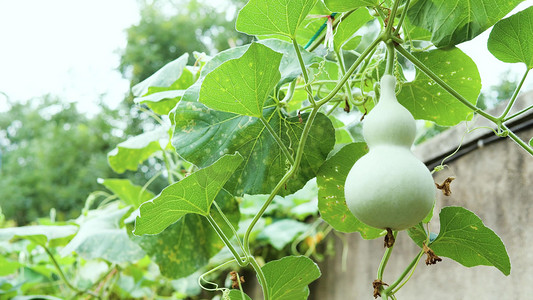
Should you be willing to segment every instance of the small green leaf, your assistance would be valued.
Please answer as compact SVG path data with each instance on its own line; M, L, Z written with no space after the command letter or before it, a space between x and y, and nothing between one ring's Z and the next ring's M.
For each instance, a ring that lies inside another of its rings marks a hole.
M212 109L244 115L256 117L261 117L264 103L266 99L279 80L281 76L278 70L282 55L259 43L252 43L247 50L240 58L228 60L211 72L204 78L200 92L199 101Z
M357 30L358 30L369 21L373 19L373 18L366 9L358 9L348 16L349 17L344 18L337 28L334 37L334 47L338 52L344 44L350 40Z
M22 266L24 266L20 263L15 261L8 260L8 259L2 255L1 257L0 255L0 277L6 276L12 273L13 273ZM1 295L1 290L0 293Z
M153 257L163 275L170 278L180 278L188 276L206 265L211 257L218 253L224 246L224 244L205 217L195 214L187 214L158 235L145 235L141 237L132 236L131 238L143 248L149 256ZM240 218L239 207L237 202L232 195L221 189L215 200L230 222L236 228ZM226 224L222 217L215 208L209 212L213 218L222 229L225 235L229 238L233 237L233 232Z
M524 62L529 70L533 67L533 43L531 39L533 35L533 6L530 7L496 23L493 28L488 39L487 44L488 49L495 57L504 62L511 63Z
M163 91L136 98L134 100L135 103L147 105L150 109L156 113L161 115L165 115L169 113L176 105L184 94L185 90L166 90L168 91Z
M51 242L55 240L59 240L74 235L78 231L78 227L73 225L35 225L31 226L27 226L4 228L0 229L0 241L8 241L14 238L20 238L24 239L29 240L39 245L43 246L47 246Z
M433 243L430 244L431 249L438 255L450 258L467 267L482 265L494 266L506 275L510 275L511 265L505 246L499 237L490 229L485 226L480 218L470 211L462 207L444 207L439 214L440 220L440 233Z
M324 0L325 5L333 12L344 12L352 10L361 7L367 6L371 6L371 7L379 5L380 1L374 0Z
M505 1L497 0L417 0L410 8L407 13L407 16L414 25L427 29L432 33L431 41L439 48L453 46L472 39L493 25L508 13L523 0L509 0Z
M133 262L142 258L145 254L142 249L128 238L125 228L120 228L119 223L122 218L130 209L130 207L118 208L118 201L103 209L90 211L87 216L81 216L77 221L80 225L80 229L76 235L59 253L63 256L67 256L75 252L83 258L87 260L101 258L114 263Z
M421 222L418 224L408 229L407 232L409 236L418 246L422 248L423 247L423 243L427 240L427 233L424 227L423 222Z
M240 291L240 290L233 289L229 291L227 300L251 300L251 298L246 294ZM224 298L222 299L227 299L225 298ZM244 299L243 297L244 295Z
M298 236L309 229L310 224L300 222L295 220L289 219L284 219L275 222L265 227L257 237L258 240L265 240L278 250L282 250L285 246L291 242Z
M221 158L210 166L193 173L182 180L167 187L155 198L142 204L139 209L140 216L136 217L134 235L154 234L158 234L185 215L189 213L199 214L205 216L209 214L211 204L226 182L231 177L238 166L242 163L243 159L241 155L237 153L233 155L226 155Z
M134 185L129 179L104 179L101 183L110 190L122 200L125 204L133 206L136 210L142 203L151 199L155 196L153 193L147 190L142 190L142 186Z
M288 256L281 259L269 262L262 267L268 285L269 295L271 299L282 300L304 300L308 298L309 292L308 285L315 280L319 278L321 274L317 265L310 259L304 256Z
M149 92L149 88L154 87L161 87L166 88L171 86L174 82L180 78L188 60L188 53L186 53L181 56L175 60L167 64L160 69L155 73L143 81L133 87L132 90L133 95L137 96L137 97L145 95Z
M412 113L415 119L422 119L431 121L443 126L453 126L472 117L472 111L450 94L439 86L431 79L421 71L417 69L414 81L410 82L404 83L398 96L398 101ZM426 66L471 103L475 105L481 88L481 79L475 63L465 54L459 48L453 48L449 50L441 50L437 49L425 52L412 53Z
M319 189L318 196L318 207L322 218L336 230L342 232L359 232L364 239L373 239L383 235L383 230L367 226L356 218L347 207L344 194L344 187L347 175L357 160L369 151L365 143L352 143L345 146L334 155L327 160L321 167L317 175L317 184Z
M529 142L529 144L532 148L533 146L533 138L531 138Z
M108 160L109 164L114 171L118 173L124 173L126 170L137 171L138 165L150 157L156 152L164 149L168 146L170 138L169 135L169 129L164 126L153 131L148 132L132 137L117 145L117 147L108 153Z
M238 15L236 25L236 30L252 35L265 35L280 34L294 39L297 29L318 0L281 0L277 1L265 0L250 0L241 10Z

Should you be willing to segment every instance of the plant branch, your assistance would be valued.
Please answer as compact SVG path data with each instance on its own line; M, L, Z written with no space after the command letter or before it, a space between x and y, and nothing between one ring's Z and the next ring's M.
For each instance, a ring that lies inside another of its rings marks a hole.
M223 241L226 246L230 251L235 258L239 266L243 267L247 265L248 263L248 257L246 253L245 252L246 257L247 258L243 260L236 250L227 237L210 214L206 215L208 216L205 216L218 235Z
M406 1L403 7L404 8L401 14L400 19L396 28L394 32L395 33L399 33L400 30L402 26L410 4L410 0L406 0Z
M528 74L530 69L526 67L526 71L523 76L520 82L516 88L513 94L504 111L498 118L501 121L499 122L503 122L503 121L511 109L514 104L517 97Z
M308 95L308 99L311 104L315 105L315 102L313 98L312 89L310 85L309 84L309 77L300 51L299 46L296 40L292 38L292 42L297 56L305 83L306 84L305 89Z
M445 90L470 109L491 121L497 124L499 122L497 118L489 114L477 107L466 99L445 82L437 75L434 73L415 57L404 48L400 45L395 45L396 50L403 56L414 64L417 68L423 72Z
M263 296L264 300L269 300L270 298L268 287L268 282L267 284L266 278L261 268L253 256L250 256L249 259L250 263L252 266L257 275L260 284L262 288Z
M335 53L337 57L339 66L341 71L341 75L344 76L346 73L344 58L342 54L342 50L338 49L335 48ZM353 105L357 105L353 97L351 84L349 80L347 80L345 84L345 92L347 93L348 99ZM339 104L335 105L338 106L338 105Z
M533 105L530 106L510 116L505 118L503 121L504 122L505 122L518 116L532 109L533 109Z
M291 164L292 166L294 163L294 159L283 142L280 137L274 130L268 122L264 117L263 115L259 118L263 124L267 129L278 145L284 154Z
M530 146L519 137L513 132L504 124L502 124L503 129L507 131L510 138L513 140L531 155L533 155L533 148Z
M425 253L422 249L418 254L411 262L402 273L395 282L385 289L386 293L387 294L393 290L396 286L401 283L405 276L410 273L411 269L413 269L419 261L421 256Z
M399 4L402 1L398 0L395 0L390 15L389 15L387 24L386 29L386 35L391 36L393 32L394 20L396 16L397 11Z
M387 264L391 254L394 247L394 245L392 245L392 246L385 249L384 255L382 259L378 268L377 274L377 278L378 280L382 280L383 278L384 270ZM397 231L396 231L392 232L395 240L398 233Z

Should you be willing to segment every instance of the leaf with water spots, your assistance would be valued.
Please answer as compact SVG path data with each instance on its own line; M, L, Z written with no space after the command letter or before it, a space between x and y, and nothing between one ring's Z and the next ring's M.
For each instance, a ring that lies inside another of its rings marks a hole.
M167 277L176 279L190 275L207 264L210 258L220 251L224 246L223 242L218 236L205 217L195 214L189 214L184 216L161 233L153 236L147 235L140 237L132 236L131 238L143 248L149 256L153 257L163 275ZM234 197L222 189L215 200L218 205L235 228L237 227L240 217L238 204ZM229 239L233 236L233 232L225 223L222 217L216 209L211 209L210 214Z
M236 22L236 30L252 35L267 35L280 34L288 37L293 38L298 28L318 0L280 0L276 1L266 0L250 0L239 12Z
M209 107L221 111L256 117L261 117L264 103L268 96L276 85L281 77L279 70L279 64L283 55L259 43L252 43L241 57L229 60L223 63L215 69L205 76L200 90L199 101Z
M453 96L439 86L431 79L418 69L414 80L403 84L400 92L397 96L399 102L411 112L415 119L422 119L431 121L443 126L452 126L469 119L473 116L472 110L460 102ZM413 53L421 62L471 103L475 105L481 88L481 79L475 63L465 54L457 48L446 50L439 50L439 49L423 52Z
M430 244L430 248L434 251L436 255L450 258L467 267L482 265L493 266L500 270L504 275L510 275L511 265L505 246L496 233L484 225L481 219L472 212L462 207L444 207L439 214L440 222L440 232L435 240Z
M226 153L233 153L237 151L244 157L244 162L228 181L225 187L229 192L235 195L250 194L268 194L285 174L290 166L285 156L271 135L257 118L250 117L212 110L197 102L182 101L178 104L175 114L175 128L172 143L179 155L186 160L200 167L204 167L211 164ZM318 114L310 129L303 158L299 170L278 193L282 195L292 194L304 186L311 178L315 177L318 169L333 147L335 140L335 132L330 120L324 114ZM272 107L264 110L265 118L280 137L291 153L295 153L308 114L302 114L302 124L297 117L289 117Z
M370 227L360 221L351 213L346 204L344 193L344 188L346 179L349 172L357 160L369 151L365 143L352 143L345 146L334 155L327 160L321 167L317 175L317 184L319 189L318 196L318 207L322 218L336 230L342 232L359 232L363 238L368 239L376 238L383 235L383 230Z
M309 294L309 290L308 285L312 282L320 277L321 273L317 265L310 258L303 256L287 256L282 259L271 261L266 264L262 267L266 280L268 284L268 288L270 299L283 300L304 300L308 298Z
M223 156L211 165L193 173L180 181L173 184L167 187L156 197L150 201L143 203L139 208L139 216L136 217L134 235L154 234L158 234L185 215L190 213L206 216L209 214L211 206L215 198L229 178L230 178L238 166L242 163L243 159L241 155L237 153L236 154Z

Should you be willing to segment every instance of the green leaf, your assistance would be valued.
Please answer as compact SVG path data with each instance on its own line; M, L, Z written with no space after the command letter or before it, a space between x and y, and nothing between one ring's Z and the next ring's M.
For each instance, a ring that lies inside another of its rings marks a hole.
M493 25L508 13L523 0L510 0L506 1L494 0L419 0L414 3L406 14L414 26L415 25L426 29L432 33L431 41L439 48L453 46L472 39Z
M63 256L71 255L74 251L83 258L87 260L101 258L114 263L133 262L142 258L146 255L139 246L130 240L124 228L120 228L119 224L124 215L130 210L130 207L118 208L118 201L103 209L89 211L87 216L81 216L77 221L80 225L80 229L76 236L59 252Z
M309 229L310 224L300 222L295 220L289 219L284 219L275 222L265 227L257 237L258 240L265 240L278 250L282 250L285 246L291 242L298 236Z
M252 35L266 35L279 34L294 38L298 28L309 12L315 4L317 0L281 0L277 1L265 0L250 0L241 10L238 15L236 25L236 30Z
M533 138L531 138L529 142L529 144L532 148L533 146Z
M127 170L136 171L139 165L154 154L154 153L165 149L169 143L169 129L165 127L161 127L157 129L149 132L143 133L137 136L132 137L117 145L117 147L108 153L108 160L109 164L114 171L118 173L123 173Z
M344 12L352 10L360 7L369 6L377 6L380 2L376 0L324 0L325 5L333 12Z
M185 90L166 90L168 91L163 91L136 98L134 100L135 103L147 105L150 109L156 113L161 115L165 115L169 113L176 105L184 94Z
M155 258L155 262L159 265L159 269L164 276L171 278L180 278L188 276L206 265L211 257L212 257L222 249L224 245L205 217L195 214L187 214L158 235L147 235L140 237L133 236L132 239L137 243L145 250L147 254ZM238 204L232 195L221 189L215 200L230 222L236 228L240 217ZM233 233L215 208L209 212L213 218L222 229L228 238L232 238Z
M351 213L346 204L344 193L344 187L347 175L357 160L369 151L365 143L352 143L345 146L323 164L320 169L317 175L318 195L318 206L321 217L337 231L346 232L359 232L364 239L373 239L383 235L383 230L370 227L360 221Z
M420 247L422 247L427 238L427 233L424 227L423 222L421 222L418 224L408 229L407 232L410 238Z
M104 179L101 183L110 190L122 200L125 204L133 206L136 210L142 203L151 199L155 196L153 193L147 190L142 190L142 186L134 185L129 179Z
M227 183L225 187L232 195L253 194L269 194L290 167L283 153L273 138L258 119L212 110L197 102L187 102L183 100L178 104L175 114L175 128L172 143L179 155L186 160L200 167L208 166L225 154L238 151L244 158L244 162ZM303 158L298 173L293 176L286 186L281 189L280 194L287 195L295 192L304 186L311 178L315 177L318 169L333 147L335 140L334 129L329 119L322 114L318 114L310 130ZM297 146L304 124L299 122L298 117L290 118L273 108L267 108L264 116L293 154ZM309 114L302 114L302 118L305 122Z
M8 241L14 238L20 238L28 240L34 243L42 246L46 246L55 240L60 240L69 237L73 235L78 231L78 227L73 225L34 225L32 226L28 226L5 228L0 229L0 241Z
M152 75L143 81L139 83L132 88L132 94L138 97L144 95L149 92L149 88L154 87L158 87L167 88L171 86L174 82L180 78L188 60L188 53L186 53L181 56L175 60L167 64L160 69Z
M490 229L485 226L480 218L470 211L462 207L444 207L439 214L440 220L440 233L433 243L430 244L431 249L438 255L450 258L467 267L482 265L494 266L506 275L510 275L511 265L507 252L503 243L499 237Z
M242 156L237 153L233 155L225 155L210 166L193 173L182 180L167 187L155 198L142 204L139 209L140 216L136 217L134 235L153 234L158 234L170 225L174 223L183 216L189 213L199 214L205 216L209 214L210 208L216 196L243 160Z
M269 295L271 299L282 300L303 300L307 299L309 292L308 285L315 280L319 278L321 274L317 265L310 259L304 256L288 256L281 259L269 262L262 267L268 286Z
M369 21L373 19L373 18L366 9L359 9L354 12L344 19L342 21L337 28L334 37L334 47L338 52L342 46L351 39L354 34L358 30Z
M20 263L15 261L8 260L7 258L2 255L1 257L0 255L0 277L6 276L18 270L18 268L24 266Z
M207 75L203 81L200 92L199 101L209 107L221 111L256 117L261 117L264 103L266 99L279 80L281 76L278 70L282 55L259 43L252 43L247 50L240 58L229 60L225 62Z
M228 297L227 300L251 300L251 298L246 294L237 289L233 289L231 290L230 290L227 296ZM243 297L244 294L244 299ZM222 298L225 299L227 298Z
M524 62L529 70L533 67L533 43L531 39L533 35L533 6L528 8L496 23L493 28L488 39L487 44L488 49L495 57L504 62L511 63Z
M427 30L423 28L414 25L410 22L409 18L405 18L402 27L403 31L404 29L406 39L415 40L426 41L430 41L431 39L432 33Z
M429 120L443 126L453 126L472 117L472 111L454 97L439 86L431 79L421 71L417 69L414 81L410 82L404 83L398 96L398 101L412 113L415 119L420 119ZM449 50L441 50L437 49L425 52L412 53L426 66L471 103L475 105L481 88L481 79L475 63L465 54L459 48L453 48Z

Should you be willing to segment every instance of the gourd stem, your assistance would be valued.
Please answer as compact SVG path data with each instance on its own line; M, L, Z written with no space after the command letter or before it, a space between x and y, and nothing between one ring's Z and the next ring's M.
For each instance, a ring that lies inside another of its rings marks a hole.
M377 274L377 278L378 280L382 280L383 278L384 271L391 254L394 247L394 243L391 247L386 248L384 255L382 259L378 268ZM397 231L393 231L393 236L395 240L398 232Z
M510 138L513 140L520 146L530 154L533 155L533 148L526 143L506 126L505 124L502 124L503 129L507 131Z
M385 289L385 290L387 294L393 290L396 286L398 286L411 270L416 266L424 252L422 249L418 254L411 262L402 273L395 282Z
M410 0L407 0L404 5L403 7L403 11L401 13L400 19L397 25L397 27L394 31L394 33L399 33L400 30L408 10L410 4Z
M250 256L249 259L250 263L252 266L257 275L260 284L262 288L263 296L264 300L269 300L270 298L267 281L265 276L261 268L258 264L253 256Z
M533 105L530 106L510 116L505 118L502 122L505 122L518 116L532 109L533 109Z
M394 22L399 4L402 1L398 0L395 0L390 15L389 15L387 24L386 29L386 34L387 36L391 36L393 31Z
M278 145L284 154L291 164L292 166L294 163L294 159L283 142L280 137L274 130L269 123L264 117L265 116L262 116L259 118L267 130L275 140Z
M499 120L495 117L489 114L477 107L466 99L434 73L415 57L400 45L395 45L396 50L403 56L414 64L417 68L423 72L445 90L466 106L482 116L495 123L498 124Z
M313 98L312 90L310 85L309 84L309 79L305 65L297 42L296 39L292 39L293 45L297 56L305 83L306 84L305 89L308 95L308 99L311 104L315 105L315 101Z
M407 283L414 273L415 269L423 254L423 249L417 256L415 260L417 260L416 261L409 274L409 275L406 280L401 283L398 287L391 292L391 296L393 295Z
M239 266L243 267L247 265L248 263L248 257L247 253L245 253L246 259L243 260L231 243L227 237L210 214L207 214L207 216L205 216L217 234L228 248L236 260Z
M317 106L320 106L326 103L333 98L344 85L357 68L364 60L377 46L382 40L382 34L369 45L352 65L343 77L339 80L337 84L329 94L318 102L317 101Z
M511 98L504 111L499 117L500 122L504 122L503 121L511 109L517 97L528 74L530 69L526 67L526 71L523 76L520 82L516 88Z
M341 74L343 77L346 73L344 58L342 54L342 50L340 49L335 48L335 53L337 57L339 66L341 71ZM352 93L351 84L349 80L345 82L345 90L347 94L348 98L348 99L353 105L357 105L353 97Z
M394 71L395 55L395 49L393 44L390 41L386 43L387 51L387 60L385 74L389 75L393 75Z
M213 201L213 204L225 222L232 231L233 235L236 237L238 245L244 253L244 248L242 243L234 227L229 220L225 214L216 202L217 201Z

